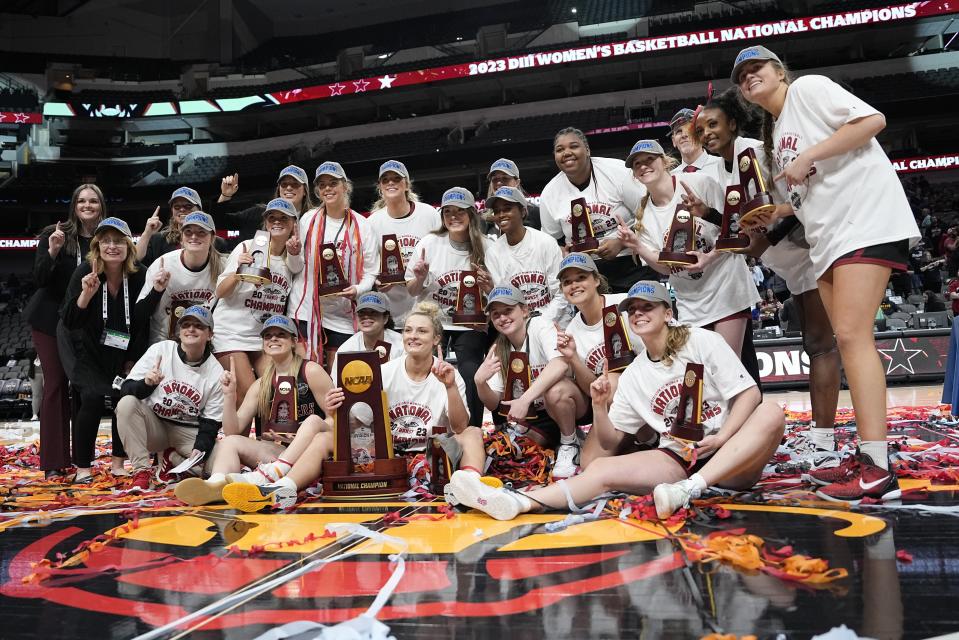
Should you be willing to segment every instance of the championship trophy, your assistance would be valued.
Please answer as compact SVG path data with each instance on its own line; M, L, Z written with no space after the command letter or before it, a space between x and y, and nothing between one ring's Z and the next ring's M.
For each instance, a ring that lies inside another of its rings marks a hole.
M319 296L325 296L335 294L343 291L350 285L345 275L333 243L327 243L322 245L319 258L320 266L320 280L316 287L316 294Z
M603 319L604 341L608 368L608 372L620 371L626 368L634 359L635 355L632 351L631 344L622 317L616 305L612 305L603 308Z
M681 388L677 413L669 434L675 439L690 442L698 442L704 438L704 427L702 423L703 383L704 368L703 364L688 363Z
M361 499L369 497L396 496L408 490L408 477L405 457L393 457L393 444L386 395L383 389L378 353L368 351L339 353L336 386L343 388L345 399L335 412L333 460L322 462L322 481L324 495L346 499Z
M659 254L658 262L675 267L685 267L697 263L697 258L686 253L694 250L696 235L694 218L684 203L679 203L676 207L673 220L667 234L663 249Z
M270 417L262 429L263 434L268 434L272 432L276 434L292 434L298 429L298 413L296 383L296 378L292 376L278 376L272 402ZM263 435L259 432L258 436Z
M402 255L396 234L388 234L382 236L380 267L380 272L377 278L381 284L393 284L405 282L405 267Z
M180 301L172 301L171 304L169 318L169 328L168 335L169 339L176 339L176 328L179 320L188 308L198 303L191 300L182 300Z
M473 327L486 325L488 320L483 310L483 304L475 271L460 271L460 280L457 293L456 304L451 319L453 324Z
M249 251L254 263L241 265L236 269L236 277L243 282L259 286L270 283L272 279L270 267L270 235L268 231L258 230L253 237Z
M720 232L719 236L714 245L715 250L739 253L744 253L748 250L750 243L749 236L738 231L738 219L742 197L742 188L738 185L730 185L726 187L725 201ZM734 224L737 230L733 231Z
M436 495L443 495L444 488L448 482L454 470L451 466L448 456L439 439L447 437L447 428L444 426L434 426L432 429L432 434L429 440L428 451L431 480L431 492Z
M509 355L509 363L504 384L503 401L510 401L518 399L530 388L532 381L527 352L511 351ZM509 412L509 406L501 404L496 411L502 416L507 416ZM534 420L538 417L531 404L529 410L533 412L524 417L528 420Z
M770 214L774 212L776 206L766 188L755 152L752 148L747 148L737 156L739 175L739 181L743 191L740 217L739 221L741 227L749 219L758 215Z
M390 351L391 353L392 344L381 340L376 342L373 351L378 355L380 364L384 364L389 361Z
M570 216L571 232L571 252L582 252L589 253L594 252L599 248L599 243L595 236L589 210L585 198L579 198L571 201L571 212Z

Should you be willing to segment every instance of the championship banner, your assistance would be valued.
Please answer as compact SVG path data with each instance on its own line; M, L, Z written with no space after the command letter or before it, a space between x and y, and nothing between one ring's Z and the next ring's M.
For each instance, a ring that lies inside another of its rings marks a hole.
M954 153L950 154L932 155L898 159L892 161L894 167L897 173L915 173L929 171L947 170L959 168L959 154Z
M0 124L42 124L42 114L34 112L18 112L0 111Z
M943 380L950 340L950 328L876 333L876 345L889 382L901 382L918 379ZM802 348L801 339L797 337L755 341L761 379L764 387L771 389L790 387L806 387L809 381L809 358Z
M75 116L120 118L187 115L192 114L242 111L251 107L266 107L391 89L407 86L540 68L572 63L611 59L663 51L695 48L783 36L899 22L959 12L959 5L949 0L936 0L927 2L915 2L827 14L645 38L512 56L382 75L234 98L109 105L51 102L44 105L44 116L71 117Z

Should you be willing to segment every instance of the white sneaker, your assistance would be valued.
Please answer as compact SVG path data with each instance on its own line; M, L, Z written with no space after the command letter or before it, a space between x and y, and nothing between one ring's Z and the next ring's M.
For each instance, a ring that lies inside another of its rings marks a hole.
M250 484L258 486L265 486L275 484L282 476L277 473L274 463L270 462L259 463L256 468L249 472L235 473L230 473L226 475L231 483L237 483Z
M653 494L654 502L656 507L657 515L660 519L665 519L669 517L680 508L688 508L690 503L690 499L698 496L693 494L693 486L691 481L687 479L673 483L666 483L657 485L654 489Z
M511 520L517 517L521 510L520 501L503 488L494 488L482 482L479 476L474 472L458 470L452 474L450 481L444 489L444 495L449 505L461 504L481 511L498 520Z
M565 479L574 476L578 471L578 463L580 451L580 447L578 443L573 443L569 444L561 444L557 449L555 462L552 471L552 476L553 480Z

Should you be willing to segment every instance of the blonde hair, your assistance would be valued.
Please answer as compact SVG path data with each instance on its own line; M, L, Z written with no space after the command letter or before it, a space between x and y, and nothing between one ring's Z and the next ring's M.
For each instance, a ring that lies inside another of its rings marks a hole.
M466 209L469 217L469 225L468 229L469 233L470 253L469 258L471 263L485 268L484 234L480 226L480 217L474 205ZM442 216L441 210L441 227L431 233L438 235L448 235L449 231L445 224L445 220Z
M401 177L404 183L404 196L406 200L415 203L420 202L420 196L414 191L412 179L403 177ZM372 206L370 210L374 211L386 207L386 202L380 184L379 179L375 184L377 199Z
M419 315L428 318L434 330L435 335L439 336L443 336L443 327L440 318L440 308L435 302L429 301L420 301L414 305L412 310L408 315L406 320L415 315Z
M93 273L98 275L104 272L104 266L100 252L100 236L96 233L90 243L89 251L86 258L90 265ZM122 237L127 248L127 254L123 264L123 271L126 276L137 272L138 270L135 245L131 239L124 235Z
M763 144L763 150L765 154L765 163L769 171L774 173L773 163L774 145L773 137L774 119L771 113L762 108L761 137ZM793 79L791 71L785 65L774 60L770 60L767 62L777 69L782 71L784 75L782 82L788 86L792 83ZM738 84L735 88L739 91Z
M267 364L262 376L259 378L260 384L257 407L257 413L261 420L269 420L271 415L274 390L273 379L276 372L276 366L273 358L267 358ZM293 358L290 372L287 372L283 375L291 375L297 377L304 359L302 356L296 353L296 340L291 335L292 343L291 349L293 353Z
M650 198L650 194L648 190L642 198L639 206L634 214L635 222L632 228L638 236L641 232L643 227L642 222L644 214ZM661 156L666 171L670 172L674 169L679 166L679 161L669 154Z
M334 178L341 182L345 185L345 197L347 210L351 205L351 200L353 192L353 182L348 178L337 178L334 176L328 176ZM322 199L318 191L318 186L317 184L321 176L319 176L314 180L313 187L314 194L320 199L319 207L322 208L326 205L322 204Z

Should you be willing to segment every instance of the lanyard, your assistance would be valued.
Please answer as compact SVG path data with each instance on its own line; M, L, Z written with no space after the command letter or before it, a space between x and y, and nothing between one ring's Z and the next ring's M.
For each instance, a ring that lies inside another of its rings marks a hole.
M125 275L123 279L124 310L126 329L128 334L130 331L131 326L129 302L128 279ZM102 317L105 329L108 316L108 288L105 281L102 287Z

